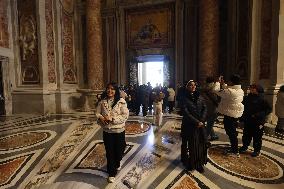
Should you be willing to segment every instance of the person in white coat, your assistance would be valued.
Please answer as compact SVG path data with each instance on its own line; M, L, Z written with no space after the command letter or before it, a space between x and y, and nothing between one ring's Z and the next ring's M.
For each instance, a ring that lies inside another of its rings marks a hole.
M175 103L175 92L172 86L171 84L167 90L169 95L168 98L169 111L170 115L173 111L173 110Z
M230 142L230 150L227 150L225 153L229 155L239 157L238 146L238 141L237 137L238 133L236 129L238 124L238 120L242 115L244 110L244 106L242 103L244 95L244 92L241 87L240 80L240 76L236 74L233 74L230 78L230 80L228 86L226 85L222 76L219 78L219 82L216 82L214 87L214 91L217 95L221 97L221 100L217 108L217 112L224 115L224 128L229 138Z
M120 91L116 83L109 83L104 93L103 94L102 99L98 104L96 108L96 116L98 120L99 125L103 128L103 139L105 147L107 163L107 171L109 176L108 179L109 182L114 182L117 172L120 168L120 162L122 159L124 151L126 146L125 137L125 123L129 116L129 112L126 101L120 96Z
M275 111L276 115L278 118L277 124L275 130L276 132L280 132L283 133L284 131L284 86L283 84L280 88L278 93L277 94L277 98L275 106Z

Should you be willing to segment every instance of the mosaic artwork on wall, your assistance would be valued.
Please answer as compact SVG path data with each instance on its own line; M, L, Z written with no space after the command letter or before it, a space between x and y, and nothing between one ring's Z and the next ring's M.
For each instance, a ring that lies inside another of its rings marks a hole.
M0 47L9 48L9 40L8 25L7 8L8 3L7 5L8 0L0 0Z
M37 26L36 17L36 0L17 0L17 6L19 14L18 13L19 31L19 36L20 58L21 72L22 80L22 84L37 84L40 82L39 71L38 48Z
M63 82L72 84L77 83L77 73L75 64L74 53L74 29L73 31L74 25L74 1L72 0L62 0L61 3L61 8L62 12L61 16L62 20L62 34L63 54Z
M46 28L46 32L47 48L47 52L48 70L48 79L49 83L56 83L55 63L54 41L54 36L53 29L54 31L53 25L54 21L53 23L53 0L46 0L45 2L45 6Z
M126 11L126 22L127 44L127 48L136 48L134 49L143 48L166 47L172 45L173 26L174 10L172 4L166 4L162 5L137 9L131 9Z

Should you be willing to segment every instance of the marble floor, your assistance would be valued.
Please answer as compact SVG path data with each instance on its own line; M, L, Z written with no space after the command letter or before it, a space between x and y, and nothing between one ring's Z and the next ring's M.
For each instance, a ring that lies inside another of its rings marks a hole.
M188 188L192 189L199 188L205 189L210 188L216 189L220 188L231 189L253 188L262 189L284 189L284 135L274 132L274 125L266 125L261 156L254 158L250 156L252 147L246 154L242 154L240 158L224 156L223 152L229 143L222 124L222 117L219 117L214 129L220 137L218 141L213 141L211 147L208 151L209 161L205 167L205 173L201 174L196 171L187 172L180 162L180 147L181 143L180 134L181 117L175 114L164 114L162 127L158 128L151 125L152 116L130 116L126 128L126 135L127 145L122 162L122 168L119 172L114 183L107 183L105 151L102 139L102 130L96 123L93 114L84 113L53 115L18 115L7 117L0 117L0 188L21 188L25 189L34 188L55 189L59 188L78 189L115 188L147 188L174 189ZM242 128L238 128L239 145L241 145Z

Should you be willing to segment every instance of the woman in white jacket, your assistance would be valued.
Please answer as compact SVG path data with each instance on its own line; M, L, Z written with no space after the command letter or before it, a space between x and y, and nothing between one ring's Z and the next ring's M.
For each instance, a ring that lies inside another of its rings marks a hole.
M214 90L217 95L221 97L221 100L217 108L217 110L219 113L224 115L224 128L229 138L231 146L230 150L226 151L226 154L231 155L238 157L239 157L238 148L238 141L237 137L238 133L236 129L237 127L237 123L238 119L242 116L244 110L244 106L242 103L244 95L244 92L241 87L240 82L240 76L236 74L235 74L230 77L230 82L228 88L227 86L224 82L223 77L219 77L219 82L216 82L215 85Z
M126 101L120 97L120 92L118 86L114 83L108 84L101 101L98 104L96 110L96 117L98 118L98 122L103 129L103 139L105 147L107 162L107 171L109 175L108 180L110 182L114 182L117 172L120 168L120 162L123 156L124 151L126 146L125 137L125 123L129 116L129 112Z
M278 120L275 130L277 132L284 132L284 85L282 85L279 90L278 95L277 93L277 98L275 106L275 111L277 118L278 116Z

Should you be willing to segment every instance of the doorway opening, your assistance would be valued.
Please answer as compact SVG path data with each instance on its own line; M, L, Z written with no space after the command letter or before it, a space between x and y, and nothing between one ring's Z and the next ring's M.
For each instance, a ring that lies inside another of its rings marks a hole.
M152 84L150 85L154 87L158 85L163 85L164 79L164 71L163 73L164 62L162 61L150 61L146 62L138 63L138 81L139 85L147 84L149 82Z

